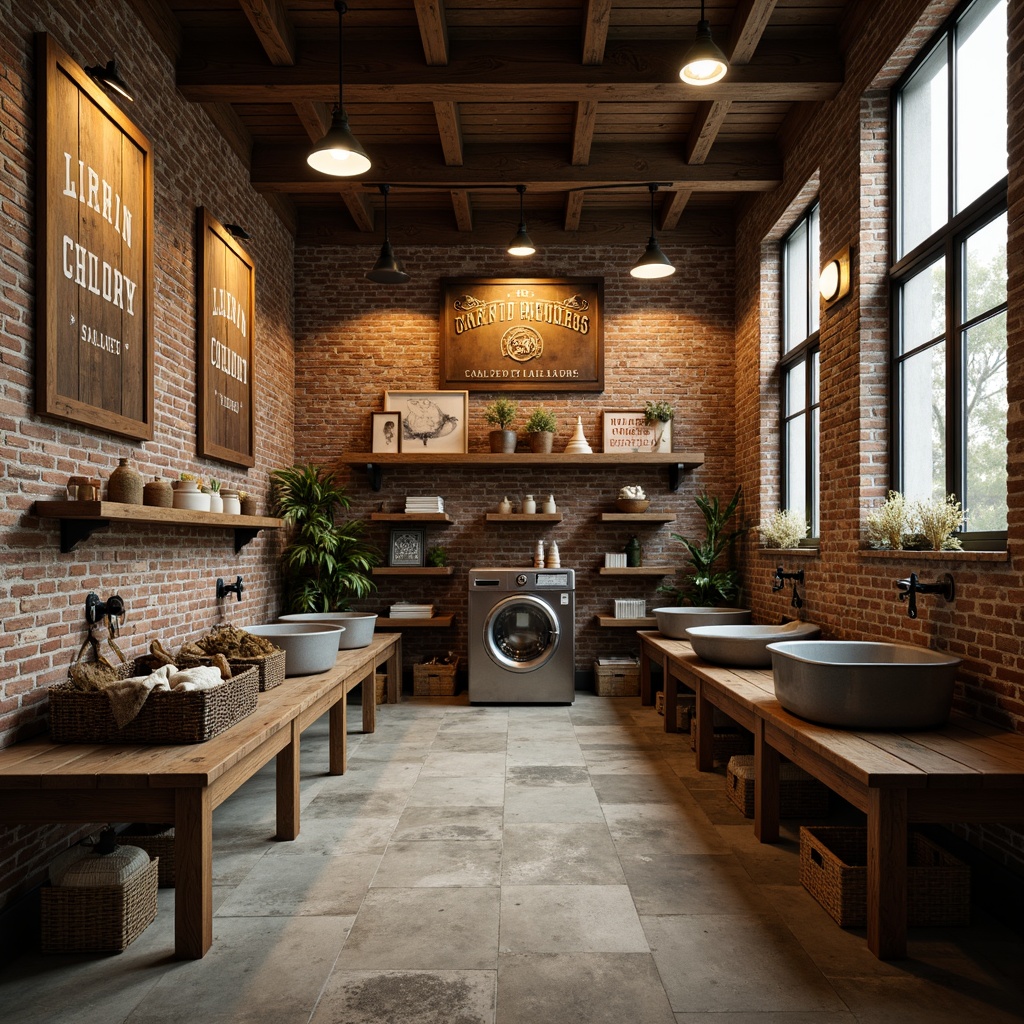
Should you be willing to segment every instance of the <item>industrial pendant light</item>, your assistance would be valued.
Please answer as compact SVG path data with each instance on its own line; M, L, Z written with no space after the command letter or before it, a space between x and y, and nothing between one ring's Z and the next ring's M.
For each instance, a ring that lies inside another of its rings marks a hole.
M115 60L111 59L105 66L99 65L83 68L87 75L103 88L120 96L129 101L133 101L134 97L121 76Z
M713 42L709 22L705 19L704 0L701 0L701 13L694 42L687 53L679 73L680 78L687 84L700 86L713 84L722 79L728 70L728 62L723 51Z
M507 250L510 255L520 257L530 256L536 252L536 248L527 232L524 217L524 196L526 189L526 185L520 184L515 186L520 198L520 221L518 231L509 244Z
M334 5L339 14L338 59L339 98L337 106L333 112L329 130L307 157L307 163L316 170L333 176L346 177L357 175L369 170L371 163L363 148L350 131L348 119L343 103L343 43L342 18L348 9L347 4L341 0L336 0Z
M670 276L675 272L675 268L662 251L659 246L654 233L655 226L654 195L658 188L657 184L653 183L648 185L650 192L650 213L651 233L647 247L643 255L633 266L630 271L631 275L637 278L648 279L655 279Z
M384 284L404 284L410 280L410 275L406 272L403 264L394 254L388 235L388 195L391 187L385 183L378 187L384 198L384 241L381 248L380 255L375 265L366 275L369 280Z

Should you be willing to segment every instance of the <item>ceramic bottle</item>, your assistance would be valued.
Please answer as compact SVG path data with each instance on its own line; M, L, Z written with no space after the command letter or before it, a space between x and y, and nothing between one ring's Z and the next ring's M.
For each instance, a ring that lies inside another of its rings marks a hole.
M119 464L113 471L108 480L107 490L108 500L115 502L141 505L143 501L144 482L141 474L131 466L129 457L119 458Z
M499 514L506 515L510 514L512 510L512 506L507 496L505 496L499 504L497 510Z
M536 502L532 494L528 494L523 498L521 509L523 514L534 514L537 510Z
M553 495L549 495L547 499L543 502L542 511L545 514L555 514L557 511L557 506Z

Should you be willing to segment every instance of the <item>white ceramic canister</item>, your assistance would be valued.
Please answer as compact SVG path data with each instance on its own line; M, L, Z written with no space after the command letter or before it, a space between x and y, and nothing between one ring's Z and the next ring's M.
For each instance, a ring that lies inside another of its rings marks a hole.
M528 494L523 498L521 509L523 514L535 514L537 509L536 502L532 494Z
M549 495L547 499L543 502L542 511L545 514L557 514L557 506L553 495Z
M499 504L497 510L499 514L506 515L510 514L512 510L512 505L507 496L505 496Z
M191 487L180 486L174 491L173 500L173 507L179 509L210 512L209 495L198 490L194 483L189 481L182 484L192 484Z
M238 491L234 490L226 490L222 489L220 494L223 504L223 513L237 515L241 513L240 501Z
M220 513L224 512L223 500L219 491L210 491L208 494L211 512Z

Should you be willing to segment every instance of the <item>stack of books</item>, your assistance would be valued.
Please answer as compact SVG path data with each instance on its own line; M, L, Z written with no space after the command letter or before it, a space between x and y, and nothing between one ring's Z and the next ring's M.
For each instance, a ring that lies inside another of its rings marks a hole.
M407 496L405 500L405 513L437 513L444 512L444 499L439 496Z
M434 611L434 604L423 604L407 602L399 602L390 606L389 613L389 617L394 619L399 618L429 618L433 617Z
M644 599L614 599L614 618L628 619L641 618L646 617L646 603Z

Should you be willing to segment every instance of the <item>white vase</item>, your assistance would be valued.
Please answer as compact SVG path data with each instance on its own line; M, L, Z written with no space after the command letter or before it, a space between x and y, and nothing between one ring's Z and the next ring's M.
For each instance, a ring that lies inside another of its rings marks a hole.
M208 495L210 503L210 512L222 513L224 510L224 505L222 497L220 493L211 491Z
M237 491L225 491L221 490L221 499L223 503L223 513L237 515L241 513L240 500Z
M528 494L522 501L521 510L523 514L532 514L536 513L536 502L532 495Z
M542 511L545 514L557 514L557 506L552 494L547 499L543 502Z
M570 454L575 454L592 453L592 448L586 439L583 428L581 416L578 416L576 429L572 437L566 446L565 453Z

